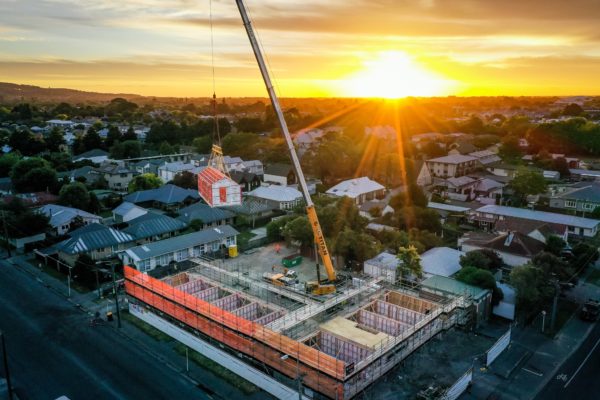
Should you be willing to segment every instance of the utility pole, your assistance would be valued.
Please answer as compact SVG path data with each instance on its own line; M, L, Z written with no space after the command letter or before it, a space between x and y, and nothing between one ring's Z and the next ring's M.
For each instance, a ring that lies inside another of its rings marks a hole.
M12 257L11 256L10 244L9 239L7 226L5 212L3 209L1 213L2 217L3 223L4 236L6 244L7 254L8 252L8 258Z
M560 286L558 282L559 281L555 279L553 282L555 287L555 294L553 300L552 316L551 325L551 330L552 334L554 334L555 324L556 320L557 306L558 299L560 291Z
M9 400L13 400L13 392L10 375L8 364L8 361L5 340L4 334L1 330L0 332L0 336L2 348L3 356L4 371L5 371L7 385L8 393L8 398Z
M116 285L115 276L115 272L114 263L111 262L112 279L113 285L113 289L115 296L116 309L117 313L118 328L121 328L121 323L120 310L118 297L118 293Z

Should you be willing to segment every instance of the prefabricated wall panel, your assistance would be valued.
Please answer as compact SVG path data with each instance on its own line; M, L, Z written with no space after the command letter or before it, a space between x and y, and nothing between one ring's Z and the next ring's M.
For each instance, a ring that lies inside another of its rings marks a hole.
M261 325L266 325L281 317L285 314L283 311L275 311L270 313L256 319L255 322Z
M233 294L228 296L221 298L212 302L212 304L227 311L231 311L239 308L251 303L251 301L243 297L238 294Z
M355 314L355 318L359 324L386 334L393 336L398 336L403 331L408 328L408 325L393 319L362 309Z
M187 293L193 294L207 289L213 286L201 280L197 279L196 279L180 285L176 286L176 288L183 291Z
M200 195L207 204L213 207L222 206L232 206L241 204L241 188L239 184L234 181L222 172L212 167L207 167L198 174L198 191Z
M396 292L389 292L386 296L385 301L417 312L425 314L434 310L439 307L438 305L430 301L406 295L402 293Z
M424 317L424 314L419 313L381 300L376 300L372 305L369 310L376 313L395 320L411 325L414 325Z
M193 296L204 301L209 302L216 300L223 296L219 296L220 288L216 287L210 287L208 289L194 293Z
M334 357L342 360L348 363L354 363L359 361L369 355L370 351L353 343L346 341L336 336L324 331L320 331L318 335L318 345L320 350Z

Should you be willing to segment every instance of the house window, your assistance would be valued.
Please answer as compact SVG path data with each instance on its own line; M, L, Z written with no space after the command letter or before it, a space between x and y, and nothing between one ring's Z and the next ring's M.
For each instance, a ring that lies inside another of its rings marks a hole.
M565 207L568 208L575 208L576 206L576 201L568 200L566 200L565 203Z
M596 208L596 204L592 203L586 203L583 205L583 209L588 210L594 210Z
M180 250L176 252L176 261L182 261L187 259L189 255L188 249L184 249L186 250Z

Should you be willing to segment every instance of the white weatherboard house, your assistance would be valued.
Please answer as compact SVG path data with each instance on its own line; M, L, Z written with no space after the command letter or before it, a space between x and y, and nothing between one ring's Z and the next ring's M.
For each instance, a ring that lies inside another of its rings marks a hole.
M113 220L118 223L124 223L146 214L149 211L144 208L138 206L132 203L125 201L113 210Z
M93 223L100 223L102 219L101 217L79 209L53 204L48 204L38 209L39 212L49 217L50 219L49 223L58 235L65 235L71 228L71 224L77 220L79 220L85 225Z
M367 177L361 177L354 179L343 181L327 190L326 194L339 197L348 197L354 199L357 205L361 205L367 201L376 199L379 196L384 195L385 187L377 182Z
M229 225L224 225L191 233L130 248L120 253L119 256L124 264L132 266L143 272L151 270L159 266L164 266L168 265L172 262L181 262L194 257L198 257L204 254L214 253L225 247L236 245L236 236L240 233Z

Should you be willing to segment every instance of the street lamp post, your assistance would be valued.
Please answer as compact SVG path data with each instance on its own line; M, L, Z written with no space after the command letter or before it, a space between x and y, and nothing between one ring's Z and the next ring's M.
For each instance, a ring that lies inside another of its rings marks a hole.
M557 309L557 304L560 291L560 287L559 283L557 279L553 280L553 281L555 288L555 294L553 300L552 316L551 323L551 332L553 333L555 328Z
M112 279L113 285L113 289L115 296L116 309L117 313L118 328L121 328L121 319L120 314L119 299L115 278L115 270L114 263L111 263Z
M542 313L542 333L544 333L545 327L545 323L546 311L544 310L540 313Z
M8 359L7 354L4 334L1 330L0 332L0 338L2 347L3 357L4 371L5 371L7 386L8 394L8 398L9 400L13 400L13 392L10 374L8 363Z

